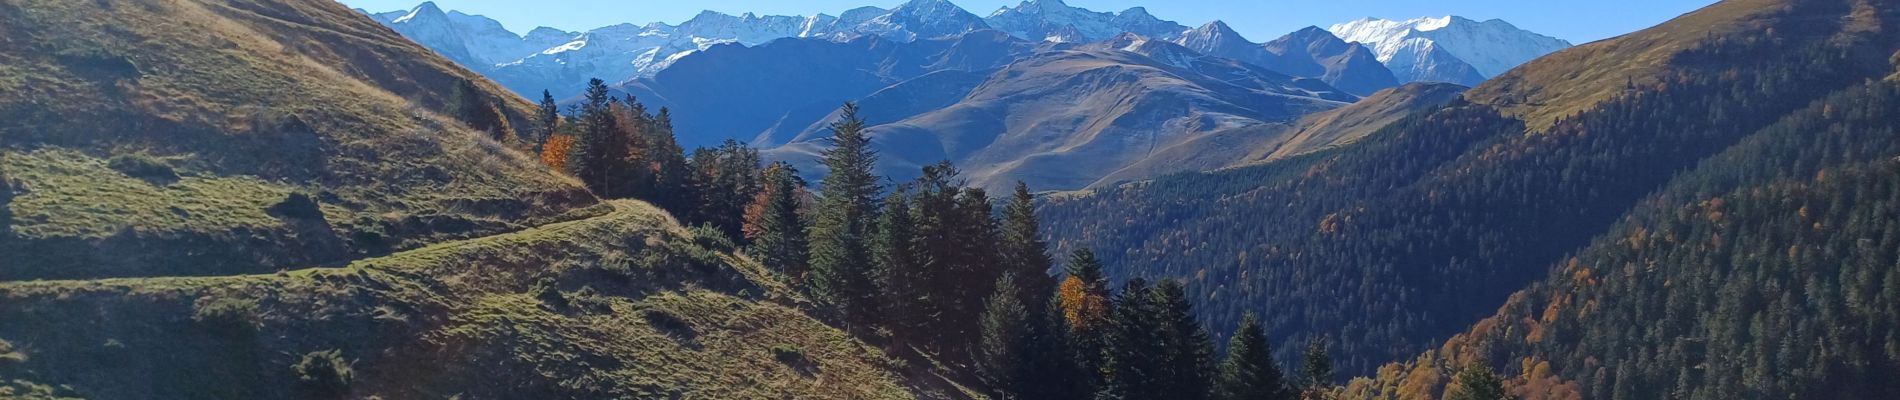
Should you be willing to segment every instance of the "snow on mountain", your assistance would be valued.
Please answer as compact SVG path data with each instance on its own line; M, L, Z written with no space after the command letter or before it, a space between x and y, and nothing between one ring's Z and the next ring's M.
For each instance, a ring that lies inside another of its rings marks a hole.
M531 38L524 38L504 28L500 23L485 17L453 11L445 12L432 2L425 2L405 12L401 11L371 14L372 17L407 37L436 51L446 57L480 71L480 67L518 59L524 55L566 40L543 32Z
M1457 16L1436 17L1401 21L1367 18L1331 26L1328 30L1346 41L1363 43L1371 46L1378 59L1403 80L1411 81L1424 80L1470 79L1470 75L1457 70L1466 67L1473 69L1479 80L1500 74L1525 62L1570 46L1569 42L1520 29L1504 21L1495 19L1481 22Z
M1217 20L1187 32L1173 42L1199 53L1232 59L1263 67L1288 75L1317 78L1333 86L1359 96L1369 95L1382 89L1398 85L1393 73L1375 59L1373 54L1362 45L1346 42L1319 28L1311 27L1287 35L1266 44L1250 42L1223 22Z
M1024 40L1063 43L1091 43L1114 39L1124 33L1180 44L1201 53L1235 59L1291 75L1315 77L1360 96L1394 84L1382 77L1390 73L1398 81L1441 81L1470 84L1570 44L1518 29L1500 20L1478 22L1458 17L1428 18L1405 21L1366 19L1333 26L1330 31L1346 42L1358 42L1370 49L1377 63L1363 61L1366 48L1335 43L1334 38L1297 32L1275 45L1250 42L1218 20L1195 29L1155 17L1139 6L1118 13L1093 11L1067 5L1061 0L1026 0L1013 7L1001 8L983 19L945 0L911 0L892 8L862 7L832 15L788 16L731 15L707 10L682 23L618 24L577 33L542 27L518 36L490 18L441 9L429 1L409 10L367 14L400 33L520 93L533 96L546 89L563 99L579 94L586 80L597 77L617 84L651 76L688 55L722 44L756 46L784 38L819 38L843 42L870 35L905 43L995 28ZM1367 67L1379 63L1390 72Z
M1097 12L1069 6L1060 0L1027 0L1014 7L1001 8L985 19L991 26L1020 38L1064 42L1091 42L1111 39L1124 32L1133 33L1148 37L1172 40L1190 29L1177 23L1158 19L1139 6L1119 13Z
M894 8L887 13L852 27L839 27L838 31L845 31L876 35L891 39L908 42L920 39L927 39L958 35L978 30L991 28L983 20L946 0L911 0Z

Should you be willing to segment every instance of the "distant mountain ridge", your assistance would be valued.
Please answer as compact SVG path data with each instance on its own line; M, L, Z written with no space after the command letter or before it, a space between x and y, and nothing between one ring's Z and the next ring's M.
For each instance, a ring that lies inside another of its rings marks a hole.
M1538 57L1573 46L1569 42L1520 29L1510 23L1496 19L1481 22L1458 16L1447 16L1399 21L1369 18L1333 25L1327 30L1347 41L1362 43L1372 48L1380 61L1386 64L1403 81L1438 81L1473 85Z
M1089 43L1110 40L1125 32L1178 43L1205 54L1238 59L1290 75L1318 78L1361 97L1404 82L1437 81L1472 84L1551 50L1554 43L1496 20L1479 23L1455 17L1406 21L1363 20L1334 26L1331 30L1308 28L1280 39L1298 41L1264 46L1246 40L1218 20L1197 29L1156 17L1140 6L1117 12L1099 12L1069 5L1060 0L1027 0L980 17L946 0L913 0L892 8L860 7L834 15L788 16L735 15L706 11L682 23L619 24L578 32L542 27L518 36L490 18L443 10L430 1L406 11L363 13L439 53L530 97L546 89L562 99L576 95L589 77L620 83L654 75L686 56L726 42L755 47L781 38L818 38L840 42L871 35L906 42L994 29L1031 42ZM1474 45L1496 37L1524 43L1495 48ZM1360 27L1342 32L1342 26Z

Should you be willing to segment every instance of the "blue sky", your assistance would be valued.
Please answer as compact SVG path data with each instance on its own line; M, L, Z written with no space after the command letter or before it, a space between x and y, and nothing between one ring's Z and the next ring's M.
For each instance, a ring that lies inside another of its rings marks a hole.
M1406 19L1427 16L1458 15L1481 20L1498 17L1526 29L1580 43L1607 38L1653 25L1714 2L1710 0L1067 0L1067 4L1099 11L1118 11L1135 6L1144 6L1155 16L1193 26L1220 18L1253 41L1262 42L1309 25L1323 26L1369 16L1393 19ZM903 0L613 0L435 0L441 8L483 15L496 19L518 34L540 25L575 31L619 23L681 22L706 9L734 14L752 12L764 15L807 15L817 13L835 14L864 4L890 8ZM338 0L348 6L374 11L410 9L422 0ZM981 17L1000 7L1016 5L1021 0L952 0Z

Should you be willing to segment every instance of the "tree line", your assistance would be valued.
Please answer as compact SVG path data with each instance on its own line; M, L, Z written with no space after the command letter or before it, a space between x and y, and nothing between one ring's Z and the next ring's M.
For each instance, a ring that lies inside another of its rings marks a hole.
M914 181L895 183L873 172L879 155L855 104L844 104L821 162L827 172L812 191L792 164L764 164L756 151L732 140L717 148L681 152L674 139L668 110L651 113L634 98L613 98L600 80L593 80L582 103L563 114L550 96L544 95L535 141L545 163L574 175L599 196L650 200L690 223L712 226L740 243L746 256L764 265L805 295L813 313L895 354L967 367L995 398L1076 399L1291 399L1325 396L1335 379L1326 341L1310 342L1297 377L1280 369L1260 320L1249 315L1228 340L1226 356L1220 358L1182 280L1133 278L1113 288L1100 259L1087 249L1073 250L1059 270L1041 231L1035 196L1021 183L999 203L985 189L969 187L949 161L925 167Z

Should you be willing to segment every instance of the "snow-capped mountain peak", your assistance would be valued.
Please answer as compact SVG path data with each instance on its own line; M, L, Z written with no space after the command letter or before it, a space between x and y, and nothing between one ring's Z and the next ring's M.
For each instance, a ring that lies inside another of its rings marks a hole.
M1161 20L1149 14L1145 8L1135 7L1119 13L1097 12L1068 5L1060 0L1026 0L1013 7L1000 8L985 19L989 25L1018 37L1032 39L1061 38L1065 41L1099 41L1111 39L1124 32L1130 32L1149 37L1173 40L1189 28L1173 22Z
M432 16L444 16L443 11L432 1L425 1L416 7L412 8L408 13L392 20L391 23L407 23L419 17L428 18Z
M1483 77L1495 76L1537 57L1571 46L1569 42L1523 30L1501 20L1494 19L1481 22L1458 16L1444 16L1397 21L1370 17L1331 26L1328 30L1346 41L1363 43L1372 48L1379 60L1393 67L1395 74L1409 75L1394 64L1441 57L1426 52L1441 52L1474 69ZM1422 76L1431 73L1409 73Z

